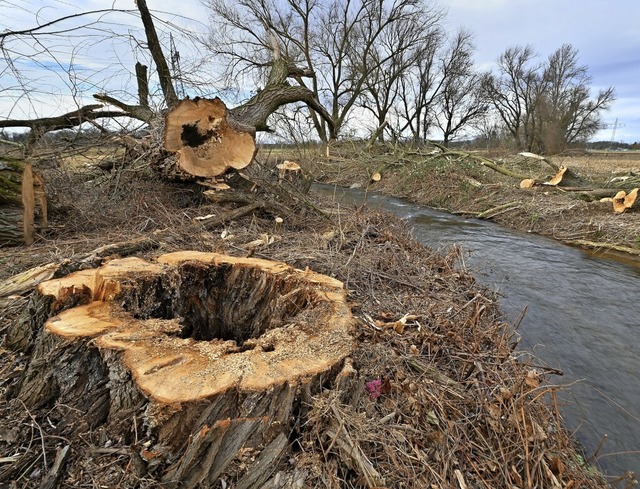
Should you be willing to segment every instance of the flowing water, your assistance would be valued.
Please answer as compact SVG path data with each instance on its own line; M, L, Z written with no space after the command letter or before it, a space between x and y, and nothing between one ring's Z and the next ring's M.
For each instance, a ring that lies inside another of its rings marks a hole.
M612 259L600 258L541 236L514 231L486 221L461 218L400 200L370 193L366 198L368 206L392 212L411 223L415 237L423 244L434 249L445 249L453 245L460 245L465 253L465 264L481 283L500 292L502 308L509 320L515 321L526 306L526 313L519 329L522 340L520 345L548 365L564 372L564 376L552 377L551 382L570 386L563 394L561 411L568 429L573 430L589 456L595 452L604 434L608 437L599 453L598 466L609 475L620 475L630 470L640 476L640 267ZM361 189L345 190L319 184L314 191L335 199L345 206L362 205L366 195Z

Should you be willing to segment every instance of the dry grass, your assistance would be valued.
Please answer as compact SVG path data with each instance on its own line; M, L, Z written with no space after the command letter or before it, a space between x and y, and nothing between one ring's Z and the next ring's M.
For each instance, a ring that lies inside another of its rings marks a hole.
M566 166L590 173L609 175L630 172L640 173L640 151L631 151L627 152L590 152L584 155L576 156L559 157L556 159Z
M301 415L290 438L290 452L275 470L304 481L304 487L346 488L373 487L373 481L390 488L605 487L604 481L587 466L569 434L564 431L555 403L556 386L545 384L545 367L533 365L526 354L515 349L514 329L503 321L494 295L480 286L464 268L457 248L444 257L414 242L405 224L395 218L362 209L340 211L327 202L316 203L325 213L314 212L312 205L295 205L278 228L271 214L262 212L206 230L191 221L194 216L223 212L223 208L203 202L196 187L160 182L142 166L103 172L95 169L72 173L60 168L48 170L48 183L53 202L53 227L31 248L0 249L3 277L44 263L78 257L105 243L147 236L157 240L157 249L143 253L147 257L182 248L272 258L335 277L344 282L358 323L356 331L357 348L338 383L327 388ZM19 381L26 359L4 350L0 367L0 435L0 456L16 456L17 473L8 465L0 466L0 483L14 482L20 487L36 487L55 456L58 443L71 444L71 453L62 487L161 487L162 466L141 464L139 453L146 440L142 431L136 444L116 444L101 452L108 425L70 438L64 427L56 428L56 417L67 408L58 405L32 412L9 395L12 384ZM0 330L5 330L20 308L4 310ZM273 238L267 246L246 245L264 233Z

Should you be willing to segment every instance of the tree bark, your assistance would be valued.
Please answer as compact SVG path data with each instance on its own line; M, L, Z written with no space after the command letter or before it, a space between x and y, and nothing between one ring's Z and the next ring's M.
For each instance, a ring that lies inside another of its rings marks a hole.
M23 315L31 320L11 327L35 331L31 360L20 384L14 387L16 397L32 410L53 403L66 405L69 419L58 420L58 426L66 426L70 433L99 428L128 440L136 438L139 427L145 426L152 444L144 449L161 461L165 487L193 488L213 485L224 472L242 488L262 488L289 449L287 439L305 402L338 374L343 360L351 353L354 344L350 334L354 321L346 302L343 284L330 277L294 269L282 263L198 252L179 252L161 256L155 264L135 258L114 260L98 269L80 271L63 278L40 283Z
M136 62L135 68L137 84L138 88L138 95L139 105L144 108L149 108L149 89L147 77L148 69L147 65L143 65L139 62Z
M47 225L47 205L42 178L32 170L31 164L24 161L5 158L0 158L0 246L13 246L21 244L31 245L35 238L36 230Z

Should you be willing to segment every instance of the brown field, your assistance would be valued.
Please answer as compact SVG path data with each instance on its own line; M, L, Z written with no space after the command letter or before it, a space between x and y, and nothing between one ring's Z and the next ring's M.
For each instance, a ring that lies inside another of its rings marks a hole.
M566 166L577 170L595 174L610 175L629 172L640 173L640 151L616 152L594 151L580 155L558 156L553 159Z

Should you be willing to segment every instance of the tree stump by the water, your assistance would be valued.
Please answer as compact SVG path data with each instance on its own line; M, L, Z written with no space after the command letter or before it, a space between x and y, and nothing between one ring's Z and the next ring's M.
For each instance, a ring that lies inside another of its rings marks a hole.
M47 225L47 205L42 178L32 168L31 164L25 161L0 157L0 246L7 246L25 244L29 245L33 243L37 229Z
M354 348L350 333L353 323L342 283L324 275L298 270L280 262L196 252L178 252L160 256L155 263L135 258L113 260L99 269L83 270L63 278L40 283L23 315L8 332L14 346L31 352L30 364L15 394L27 407L35 409L55 403L67 406L69 431L78 433L102 427L131 442L143 430L154 442L143 453L163 470L166 487L209 486L225 473L237 488L262 488L288 447L288 439L308 398L338 374L344 360Z

